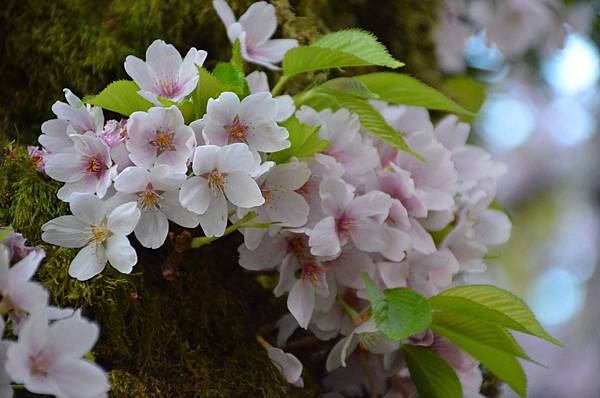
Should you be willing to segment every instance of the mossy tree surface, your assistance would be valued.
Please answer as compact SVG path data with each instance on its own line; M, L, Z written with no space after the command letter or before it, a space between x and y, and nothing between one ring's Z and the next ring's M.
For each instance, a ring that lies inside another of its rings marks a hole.
M123 67L125 56L132 54L143 57L146 47L157 37L173 44L182 52L192 46L209 51L208 66L229 57L230 51L224 28L212 8L212 0L24 0L5 0L0 11L0 30L3 56L0 62L0 83L4 88L0 101L0 136L2 144L0 163L0 225L11 225L26 236L32 245L41 245L48 254L37 276L51 292L54 304L79 308L102 325L102 336L93 354L98 362L111 372L112 397L316 397L321 395L313 377L305 372L305 389L298 389L285 383L255 340L255 334L285 313L285 299L275 301L270 290L265 289L237 265L237 246L240 242L239 234L226 238L200 250L187 251L165 279L165 269L172 258L173 243L168 243L159 251L149 251L136 246L140 260L132 275L122 275L108 268L103 274L87 282L79 282L69 277L66 271L75 251L43 244L40 239L40 226L48 220L68 213L68 206L56 199L58 184L44 177L29 163L22 144L35 144L41 122L53 117L50 108L54 101L63 99L61 89L67 86L79 95L96 93L113 80L126 77ZM281 36L298 38L303 44L328 31L357 26L374 32L406 66L404 70L434 84L437 78L431 34L439 0L334 1L322 0L274 0L281 23ZM252 0L229 1L237 15L242 14ZM289 85L293 89L303 82L301 78ZM311 369L314 375L324 369Z

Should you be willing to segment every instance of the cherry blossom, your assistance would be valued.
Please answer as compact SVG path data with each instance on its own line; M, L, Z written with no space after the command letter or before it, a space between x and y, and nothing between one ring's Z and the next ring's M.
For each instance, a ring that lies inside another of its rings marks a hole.
M286 120L293 115L296 109L292 97L289 95L280 95L273 98L277 103L277 112L274 120L277 122L281 122ZM261 71L255 71L246 76L246 81L251 94L255 94L261 92L270 92L270 89L266 73Z
M309 233L310 237L309 242L312 254L320 256L338 256L342 248L350 239L361 250L369 252L381 252L385 250L385 244L382 236L384 232L382 223L375 218L386 219L391 205L391 198L383 192L373 191L361 196L354 196L354 189L341 180L329 179L322 182L320 187L321 205L326 217L319 221Z
M155 40L148 48L146 52L146 62L132 55L127 57L124 66L126 71L140 88L139 94L156 105L161 105L158 97L175 102L179 102L192 92L198 84L199 76L197 68L202 66L207 56L206 51L196 49L192 47L188 52L183 60L180 54L174 46L166 43L162 40Z
M102 132L99 136L109 148L111 158L117 166L117 171L122 171L125 167L133 165L132 161L129 158L129 153L126 147L126 141L128 137L127 124L126 118L119 121L115 120L109 120L105 125Z
M74 194L70 202L70 209L73 214L59 217L48 222L42 226L42 239L46 242L64 247L75 248L82 248L72 261L69 270L69 275L79 280L87 280L102 272L108 260L112 267L125 274L130 273L137 261L137 255L127 237L134 229L140 217L140 212L136 202L129 202L112 209L95 196L88 194Z
M115 180L115 190L126 194L119 198L123 202L137 201L142 214L134 230L135 236L144 247L155 248L161 247L167 236L169 229L169 220L187 228L195 228L199 222L199 217L194 213L182 207L179 201L179 194L178 189L186 179L186 175L175 171L166 165L156 165L149 171L140 167L127 167Z
M71 196L75 193L96 193L101 199L105 195L116 173L116 168L112 163L108 148L101 139L91 135L71 135L70 138L74 145L71 151L53 155L47 162L45 168L46 174L52 178L65 183L59 190L57 194L58 198L64 201L69 201Z
M300 388L305 385L301 376L303 367L301 362L293 355L285 352L281 349L264 342L264 346L270 359L275 367L277 368L286 381Z
M196 148L193 159L192 168L194 175L182 185L179 197L182 205L189 210L201 215L200 223L204 232L207 236L222 236L226 227L228 216L228 202L241 208L250 208L261 205L266 202L255 180L251 177L258 169L260 165L259 161L250 150L246 144L236 143L221 147L213 145L205 145Z
M48 154L47 150L38 148L40 147L30 145L27 147L28 153L30 157L31 163L35 165L36 169L41 172L45 172L45 159L47 158Z
M5 326L4 321L2 317L0 317L0 397L7 398L13 398L13 390L11 384L11 380L6 371L4 365L6 362L6 352L10 342L2 340L4 333Z
M99 366L81 358L90 351L100 335L98 325L85 320L78 315L49 324L46 309L41 306L33 312L24 324L17 342L9 345L7 352L6 371L15 382L24 384L26 389L37 394L50 394L58 397L91 398L97 397L108 392L110 388L106 374Z
M291 48L298 46L297 40L293 39L270 39L276 31L277 24L274 6L264 1L260 1L252 4L244 14L236 21L233 12L225 0L213 0L213 5L216 11L226 28L229 40L233 43L239 39L240 43L241 53L246 61L266 67L273 70L279 69L275 64L281 61L285 53Z
M170 166L174 169L183 172L187 170L187 162L193 152L196 143L193 131L190 127L184 124L183 116L175 105L168 108L154 107L145 112L134 112L128 120L127 129L129 138L126 144L130 159L136 166L149 168L156 164L165 164Z
M289 133L285 128L278 126L275 120L279 103L267 92L261 92L247 96L241 101L235 93L229 92L224 92L216 99L209 99L207 106L207 112L203 119L204 130L203 134L208 144L222 146L233 143L241 142L247 144L253 151L268 152L276 152L289 147L291 143L287 140Z

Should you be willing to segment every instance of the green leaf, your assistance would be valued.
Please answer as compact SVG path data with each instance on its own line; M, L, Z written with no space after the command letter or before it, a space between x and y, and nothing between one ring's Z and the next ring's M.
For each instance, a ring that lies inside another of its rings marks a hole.
M359 116L361 124L373 134L382 140L401 150L411 154L420 160L424 160L421 156L413 151L405 142L401 134L392 128L385 120L381 114L366 101L356 98L344 95L339 95L334 97L341 107L346 108L350 111L355 113Z
M278 163L284 163L294 156L300 158L310 157L314 154L322 151L329 146L329 142L325 140L320 139L318 133L320 126L310 126L300 122L295 116L279 124L288 130L289 134L290 147L284 150L271 154L269 159Z
M139 88L135 82L126 80L119 80L111 83L97 95L83 98L83 102L103 108L123 115L128 116L137 111L146 111L154 105L138 94Z
M245 78L244 74L231 63L218 63L212 72L212 75L223 84L226 86L230 86L232 89L231 91L235 92L239 96L243 96L247 91L247 87Z
M232 47L232 56L230 62L230 63L238 69L243 75L244 73L244 68L245 70L244 62L241 51L241 47L240 40L238 39L237 38Z
M454 369L445 361L435 353L424 347L403 345L402 349L412 380L416 387L421 398L461 398L463 395L462 386Z
M335 111L341 108L341 106L334 96L327 93L319 92L310 90L310 91L298 94L293 97L294 102L297 108L303 105L307 105L318 111L329 108Z
M396 68L404 65L392 57L386 48L371 33L356 29L351 29L337 32L326 35L310 46L302 46L290 49L286 53L283 60L283 72L286 77L306 72L334 68L374 65Z
M389 338L393 340L398 340L420 332L427 328L431 322L431 310L427 299L414 291L407 288L401 288L387 289L382 292L376 288L370 278L365 272L361 274L367 288L367 293L372 306L372 312L377 328Z
M517 296L503 289L489 285L466 285L443 291L430 299L431 305L435 308L461 313L473 312L479 319L494 323L504 327L542 338L558 346L562 346L561 342L554 338L543 328L525 302ZM466 300L459 300L455 298L461 298Z
M356 76L354 78L362 82L373 92L379 95L381 100L391 103L422 107L430 109L446 111L453 113L466 115L472 117L474 114L461 106L437 90L414 78L405 74L390 72L381 72Z
M216 98L223 92L228 91L232 91L232 88L224 84L220 81L211 73L202 67L198 67L199 75L200 76L198 84L193 94L193 99L196 118L200 118L205 114L207 103L210 98Z
M355 79L346 77L342 77L329 80L319 86L316 87L312 90L321 91L335 95L337 94L341 94L363 99L376 99L380 97L376 94L371 92L365 84Z
M457 317L453 315L442 315L442 313L434 313L434 319L430 326L434 332L447 338L479 361L499 378L503 380L517 393L522 397L526 397L527 381L524 371L513 353L509 353L502 350L505 346L506 340L502 337L501 332L492 333L493 324L479 323L475 329L471 323L463 325L464 318ZM478 331L484 324L484 331ZM495 331L502 330L498 326Z
M442 84L441 89L450 97L455 100L471 112L477 113L481 107L485 99L487 86L485 83L476 80L471 77L465 76L456 76L446 79Z
M0 233L0 241L2 241L4 239L11 233L12 229L11 227L0 227L1 228Z

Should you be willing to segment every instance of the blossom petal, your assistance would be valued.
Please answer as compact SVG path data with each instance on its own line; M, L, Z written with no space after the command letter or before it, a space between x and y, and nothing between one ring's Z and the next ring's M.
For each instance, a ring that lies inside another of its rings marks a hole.
M236 19L231 9L225 0L213 0L213 6L219 17L222 21L225 26L228 26L235 23Z
M89 239L91 231L88 225L79 220L76 216L68 215L56 218L46 223L42 227L42 240L48 243L63 247L74 248L79 248L85 246Z
M265 201L260 189L254 179L244 172L240 171L234 171L227 175L224 187L224 191L227 198L232 204L242 208L249 208L262 205Z
M248 36L249 40L253 43L262 43L268 40L275 32L277 25L274 6L263 1L259 1L252 4L243 15L239 18L239 22Z
M241 171L250 174L259 166L260 158L256 158L245 143L234 143L221 148L217 156L217 167L220 172L228 173L236 171Z
M134 230L136 238L145 247L155 249L161 247L166 239L169 230L169 226L167 218L160 210L154 209L149 209L141 212L140 218Z
M206 212L215 196L213 195L206 179L202 177L195 176L190 178L183 184L179 193L179 199L183 207L197 214L203 214Z
M61 356L65 357L78 358L82 357L93 349L94 345L98 339L100 330L97 324L86 320L76 316L72 317L54 322L50 327L48 331L48 340L52 347L52 351Z
M106 374L99 366L88 361L79 360L64 360L53 366L47 377L54 382L64 396L73 397L80 396L84 391L86 397L96 397L109 391L110 387Z
M315 305L315 286L306 278L300 278L293 286L290 291L287 302L287 306L290 312L295 318L300 326L305 329L308 327Z
M107 228L113 233L121 235L128 235L133 231L140 217L140 211L136 202L128 202L117 207L108 214L107 219Z
M222 236L226 228L228 211L228 205L224 195L219 194L213 197L205 213L200 216L200 224L206 236Z
M104 203L97 196L90 194L83 194L75 193L70 196L69 206L72 214L85 223L91 225L100 225L105 215L104 210Z
M79 251L71 263L69 269L69 275L72 277L82 281L88 280L102 272L105 267L107 259L105 250L102 245L90 244Z
M150 180L150 174L145 168L134 166L124 169L114 181L114 186L117 191L133 194L134 193L145 191Z
M316 256L336 256L341 252L340 240L336 229L335 218L328 216L317 223L309 234L309 244L311 253Z
M113 268L117 269L120 273L128 274L132 271L133 267L137 262L137 254L135 250L131 245L128 238L122 235L114 235L107 239L107 246L106 253L108 260Z

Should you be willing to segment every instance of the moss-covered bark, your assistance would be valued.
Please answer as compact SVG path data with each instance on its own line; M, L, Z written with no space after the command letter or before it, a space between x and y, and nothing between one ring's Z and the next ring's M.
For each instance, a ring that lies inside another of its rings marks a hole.
M229 237L201 250L187 252L173 259L174 241L159 251L150 251L137 247L140 260L132 275L122 275L111 270L85 283L74 280L66 274L75 251L46 245L40 240L40 227L44 222L69 212L67 206L54 197L59 184L45 178L30 165L21 145L13 149L3 146L0 163L0 225L11 225L25 235L33 245L41 245L49 254L37 277L50 289L55 304L82 308L85 314L101 323L102 335L94 353L98 362L111 371L114 397L315 397L320 395L314 376L324 369L310 367L304 376L307 387L301 390L285 384L255 339L256 333L284 313L285 305L236 264L239 236ZM79 95L97 92L112 80L125 77L123 62L128 54L142 56L149 43L157 37L174 44L182 51L192 46L208 50L210 64L229 57L229 47L223 26L212 9L211 0L5 0L0 14L0 34L3 57L0 61L0 84L4 89L0 101L0 140L15 139L21 144L35 143L41 122L52 117L49 106L62 98L61 88L70 87ZM435 84L437 75L430 34L439 0L335 0L274 0L282 26L282 36L298 38L303 44L327 31L356 26L372 31L408 66L404 70ZM238 16L252 0L229 1Z

